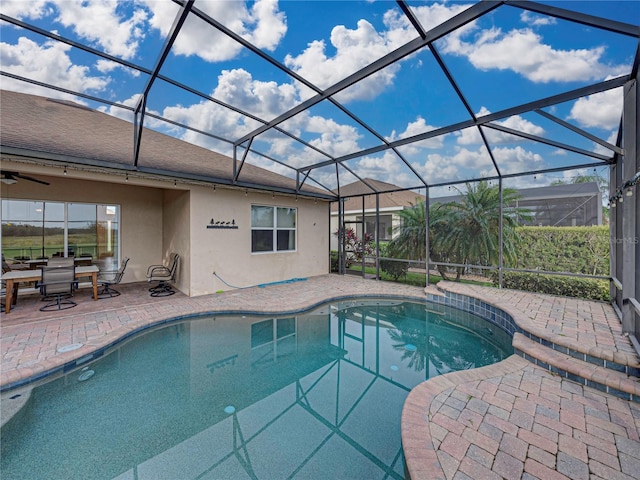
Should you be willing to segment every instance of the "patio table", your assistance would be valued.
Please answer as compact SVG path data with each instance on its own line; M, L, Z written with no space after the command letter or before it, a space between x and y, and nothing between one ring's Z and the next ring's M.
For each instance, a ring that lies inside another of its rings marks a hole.
M2 274L1 279L6 282L5 307L5 314L10 313L11 305L13 300L13 296L17 294L17 287L20 282L31 282L41 280L41 269L35 269L33 270L13 270ZM99 269L96 265L89 266L78 266L75 270L75 278L87 277L91 277L93 292L93 296L94 300L98 300L97 283L97 276Z

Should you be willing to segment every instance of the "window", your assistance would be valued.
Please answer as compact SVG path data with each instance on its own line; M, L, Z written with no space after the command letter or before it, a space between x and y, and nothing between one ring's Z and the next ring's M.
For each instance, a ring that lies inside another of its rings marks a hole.
M251 251L255 253L273 252L280 251L296 251L296 236L297 208L252 205L251 210Z
M40 257L65 256L87 257L87 261L106 261L105 266L117 268L118 262L119 228L119 207L115 205L103 205L57 202L16 200L2 199L2 252L6 259L26 260Z
M297 353L297 329L295 316L287 318L271 319L255 323L251 325L251 361L252 367L261 367L270 365L282 358L288 357Z

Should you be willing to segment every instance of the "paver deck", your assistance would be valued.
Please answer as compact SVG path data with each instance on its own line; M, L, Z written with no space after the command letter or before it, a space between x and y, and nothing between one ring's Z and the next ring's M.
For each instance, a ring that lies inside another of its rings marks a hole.
M495 365L433 378L417 386L407 398L402 418L402 436L408 470L412 479L500 479L606 478L632 479L640 470L640 405L577 383L515 355ZM122 285L122 296L94 302L81 290L77 297L80 304L69 311L52 313L38 312L38 298L21 298L17 306L0 320L1 386L6 387L38 376L115 342L124 335L170 318L206 312L297 312L331 299L364 295L395 295L424 299L424 289L346 276L325 275L300 281L251 288L192 298L179 294L166 298L150 299L145 284ZM438 285L444 291L478 297L507 311L519 324L526 324L539 338L570 346L576 351L637 368L638 359L611 306L603 303L444 282ZM59 352L60 347L81 343L81 348L68 352ZM638 379L631 376L629 380L633 390Z

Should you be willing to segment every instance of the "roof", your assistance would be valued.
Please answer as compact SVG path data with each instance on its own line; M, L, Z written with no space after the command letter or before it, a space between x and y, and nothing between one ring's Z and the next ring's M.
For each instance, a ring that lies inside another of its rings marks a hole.
M601 193L597 182L585 182L583 183L575 183L544 186L529 188L516 189L520 196L519 201L531 201L568 198L587 197L593 197ZM430 204L439 203L457 202L462 197L459 195L446 196L434 198L430 198Z
M164 175L172 177L215 182L222 184L233 184L233 159L215 152L149 129L143 129L138 166L135 170L131 165L133 146L131 138L134 126L131 122L94 110L73 102L1 90L0 95L1 112L0 119L0 148L2 153L33 159L40 159L65 165L78 164ZM296 193L296 181L292 179L246 163L240 171L236 185L240 187L255 187ZM327 192L304 184L299 194L327 195Z
M2 88L76 101L94 109L70 108L61 120L62 104L38 103L51 123L46 127L27 111L24 124L11 124L27 134L31 125L39 127L44 139L9 139L21 149L33 148L81 162L160 171L171 175L230 181L229 156L243 166L237 183L290 189L297 184L316 187L329 196L332 189L369 178L411 189L459 184L481 178L507 178L573 169L608 168L622 152L622 128L637 131L635 118L623 114L623 91L632 92L640 61L637 2L606 0L584 2L540 1L421 1L301 2L272 0L221 2L198 0L106 2L97 16L91 2L56 2L45 0L28 9L20 2L2 2ZM95 113L99 109L121 118L137 119L158 134L145 130L139 142L130 123L115 124ZM162 133L217 151L215 155L168 141ZM53 132L71 137L72 145L66 146ZM289 176L294 182L286 182L273 173Z
M399 186L369 178L340 187L340 196L347 197L344 204L346 211L362 211L362 198L355 195L364 195L365 209L367 211L376 209L376 197L370 186L379 192L379 205L380 209L392 209L399 210L414 205L420 201L424 201L425 196L414 191L406 190L402 190ZM333 202L331 208L331 212L338 212L338 202Z
M536 200L587 197L594 197L600 193L598 182L586 182L519 189L520 201L532 201ZM402 190L398 192L399 187L395 185L366 178L365 182L380 191L387 192L379 194L380 209L394 209L398 210L415 205L420 201L424 201L425 196L414 191ZM362 211L362 198L355 195L365 195L365 211L375 211L376 205L375 194L362 182L355 182L341 188L341 196L348 197L345 201L345 211ZM444 197L430 198L430 204L440 203L455 202L460 200L460 195L453 195ZM332 202L331 211L335 213L339 210L337 202Z

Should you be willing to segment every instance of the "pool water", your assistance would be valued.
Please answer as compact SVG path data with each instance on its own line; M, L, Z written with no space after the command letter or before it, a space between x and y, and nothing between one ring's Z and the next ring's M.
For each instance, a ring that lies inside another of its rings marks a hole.
M220 316L190 319L152 330L134 338L89 365L34 388L27 407L1 429L1 479L140 479L221 479L404 479L404 467L400 435L401 409L409 391L425 379L451 371L473 368L501 361L512 353L510 336L477 316L439 305L383 299L366 299L330 303L303 314L283 317L253 316Z

